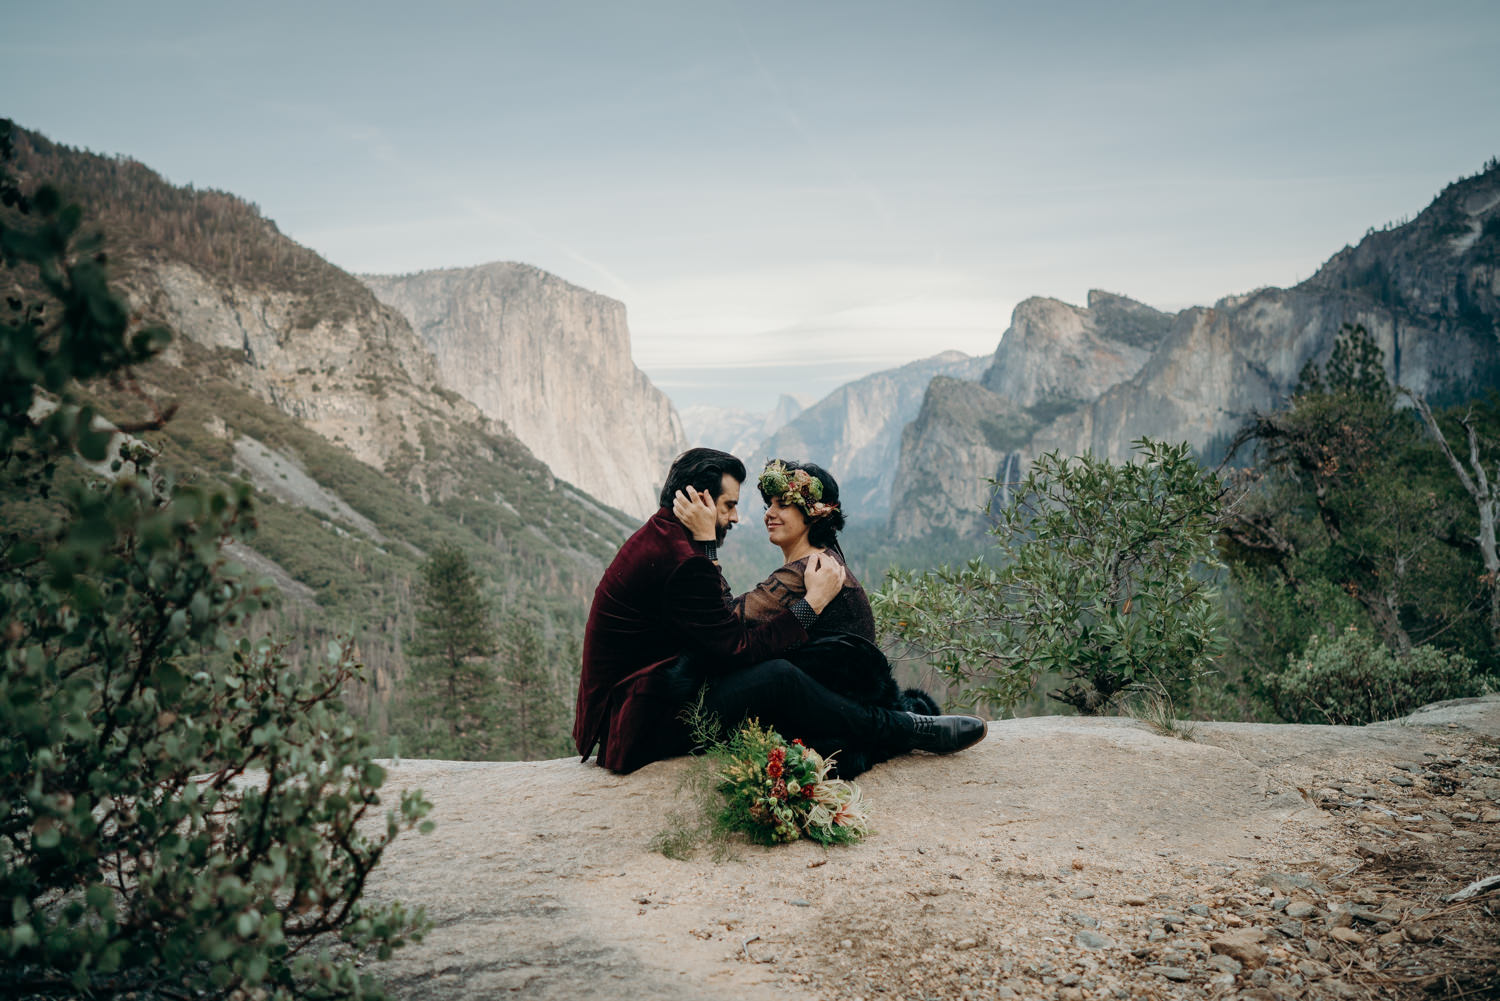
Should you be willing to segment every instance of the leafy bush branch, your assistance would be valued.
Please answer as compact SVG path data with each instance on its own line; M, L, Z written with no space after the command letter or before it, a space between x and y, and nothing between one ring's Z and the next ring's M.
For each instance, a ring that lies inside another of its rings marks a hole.
M1222 489L1216 476L1199 468L1186 444L1173 445L1144 438L1133 443L1136 459L1117 465L1088 454L1068 459L1049 452L1036 460L992 530L1001 554L994 567L975 559L965 567L920 574L893 572L873 600L884 634L906 643L965 688L969 703L1005 707L1021 700L1042 672L1062 673L1067 682L1050 696L1087 713L1101 712L1117 694L1148 684L1179 693L1206 669L1217 649L1214 592L1207 574L1218 566L1214 551Z
M397 832L420 824L429 807L419 793L407 793L378 827L382 773L367 739L339 704L339 694L358 669L348 650L335 644L323 666L302 674L290 670L279 647L233 640L230 630L274 595L222 556L221 541L251 537L255 516L248 487L225 490L178 485L152 468L150 451L126 439L79 402L80 381L101 378L132 385L131 367L151 358L168 340L164 329L132 330L126 308L110 291L97 241L79 238L81 215L48 187L28 195L4 170L11 125L0 120L0 245L8 312L0 323L0 478L8 502L40 501L53 519L38 531L9 530L0 540L0 902L0 977L7 989L34 996L113 996L140 989L167 998L218 998L243 990L281 999L378 997L379 987L353 964L360 950L383 956L423 929L423 919L397 903L369 907L362 898L370 874ZM148 400L153 415L138 427L159 427L170 414ZM86 478L73 473L81 459L100 473Z

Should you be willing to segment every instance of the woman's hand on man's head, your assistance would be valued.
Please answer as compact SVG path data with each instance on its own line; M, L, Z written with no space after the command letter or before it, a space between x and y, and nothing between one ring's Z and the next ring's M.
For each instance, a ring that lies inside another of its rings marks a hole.
M673 502L673 514L689 532L695 541L708 542L717 540L718 517L717 508L713 499L706 491L700 492L691 485L682 490L676 491Z

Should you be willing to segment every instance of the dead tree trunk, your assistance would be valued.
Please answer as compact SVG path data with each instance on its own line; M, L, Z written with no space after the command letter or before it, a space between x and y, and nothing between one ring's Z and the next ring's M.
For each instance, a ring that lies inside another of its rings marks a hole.
M1403 387L1400 391L1410 399L1431 434L1436 440L1463 487L1473 497L1478 509L1479 530L1476 539L1482 557L1490 598L1490 626L1495 647L1500 650L1500 554L1497 550L1496 533L1497 517L1500 513L1500 461L1493 478L1487 476L1481 460L1477 422L1471 411L1458 421L1466 434L1468 449L1468 467L1455 455L1424 397Z

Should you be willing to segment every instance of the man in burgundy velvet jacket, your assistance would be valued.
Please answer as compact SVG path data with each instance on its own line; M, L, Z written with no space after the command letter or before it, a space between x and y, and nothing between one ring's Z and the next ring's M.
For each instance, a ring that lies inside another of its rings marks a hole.
M768 661L808 639L804 626L838 593L844 572L831 561L816 576L809 572L808 593L800 605L757 627L747 627L726 604L723 578L715 561L717 545L738 518L738 495L746 470L735 456L709 449L692 449L675 461L661 496L662 506L621 548L598 584L587 623L573 737L585 761L597 746L599 763L617 772L632 772L646 763L686 752L685 729L677 718L682 708L668 689L666 670L685 654L691 654L711 672L724 672ZM675 493L690 486L712 497L718 510L718 532L712 542L695 542L670 509Z

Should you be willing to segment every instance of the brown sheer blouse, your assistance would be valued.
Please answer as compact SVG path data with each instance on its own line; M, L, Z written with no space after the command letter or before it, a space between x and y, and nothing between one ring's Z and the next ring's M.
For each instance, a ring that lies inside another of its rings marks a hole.
M732 607L747 624L768 621L805 594L804 573L811 555L784 565L750 591L729 600ZM825 608L808 632L813 637L836 633L852 633L875 643L875 627L869 600L863 588L846 566L846 581L841 591ZM827 549L826 554L845 564L837 553Z

